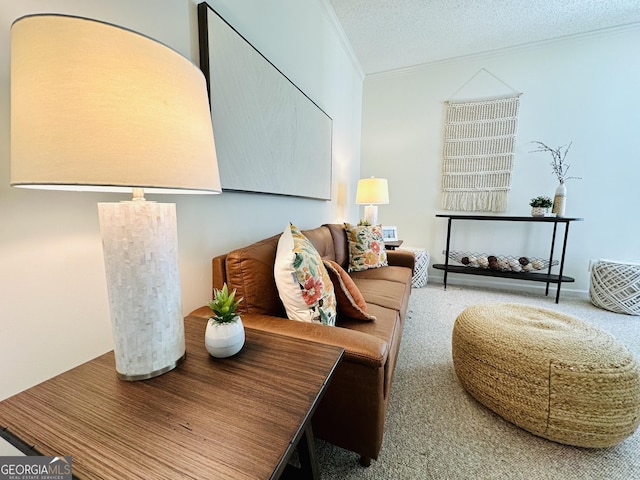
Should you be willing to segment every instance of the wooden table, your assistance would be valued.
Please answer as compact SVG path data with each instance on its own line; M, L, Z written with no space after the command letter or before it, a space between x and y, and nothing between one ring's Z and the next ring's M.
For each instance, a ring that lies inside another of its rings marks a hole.
M385 248L388 250L394 250L399 247L403 244L403 240L398 240L394 241L385 241Z
M3 436L21 440L43 455L72 455L74 476L87 479L201 479L279 478L283 473L297 446L304 478L318 478L310 419L343 353L342 348L313 343L246 328L246 343L240 353L227 359L213 359L204 348L205 319L186 317L187 359L173 371L152 379L136 382L126 382L116 378L114 356L110 352L10 398L0 402L0 425L5 430Z

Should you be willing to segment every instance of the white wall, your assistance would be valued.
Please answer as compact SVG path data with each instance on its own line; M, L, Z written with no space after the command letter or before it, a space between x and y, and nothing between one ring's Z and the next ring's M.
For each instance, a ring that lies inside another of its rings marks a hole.
M198 64L196 1L190 0L88 0L81 2L70 0L0 2L0 244L0 400L111 349L112 345L103 262L96 202L127 199L116 195L21 190L9 187L9 33L11 22L23 15L33 13L64 13L94 18L127 27L163 42ZM281 231L290 220L302 228L311 228L327 222L356 221L355 187L359 174L362 74L334 27L322 1L211 0L210 4L282 71L333 118L333 198L331 202L254 194L226 193L216 196L155 196L154 200L177 203L183 306L185 314L207 302L210 296L210 260L212 256Z
M379 207L381 223L398 226L400 236L406 244L426 248L431 253L431 263L443 263L447 220L434 218L436 213L467 213L440 210L441 164L444 103L483 67L522 94L515 160L507 215L530 215L529 199L539 195L553 196L557 183L550 166L551 157L541 153L529 153L536 148L530 142L537 140L555 147L573 141L567 160L571 165L571 173L584 179L568 181L567 216L584 217L584 222L571 224L564 274L575 277L577 282L563 285L561 290L584 294L589 288L588 259L607 258L640 262L640 225L637 220L640 149L637 132L640 127L640 65L637 48L640 43L640 25L415 67L410 69L366 77L363 96L362 175L388 176L391 204ZM453 249L490 253L549 257L551 226L525 224L454 222ZM483 97L510 93L510 89L483 72L456 94L455 99ZM450 282L513 287L537 291L542 284L523 282L516 284L484 277L449 275ZM441 280L443 272L430 269L430 280Z

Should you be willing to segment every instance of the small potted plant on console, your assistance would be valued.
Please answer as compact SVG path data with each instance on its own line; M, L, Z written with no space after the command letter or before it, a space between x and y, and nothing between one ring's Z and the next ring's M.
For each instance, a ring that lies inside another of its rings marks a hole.
M224 358L234 355L240 351L244 344L245 336L243 324L240 316L235 312L242 299L235 300L236 290L234 289L230 294L226 283L224 283L222 289L214 289L213 300L208 304L214 314L209 318L205 334L205 346L210 355L217 358Z
M550 197L544 196L537 196L539 197L532 198L529 204L532 208L531 213L532 216L543 216L547 213L552 206L553 202Z

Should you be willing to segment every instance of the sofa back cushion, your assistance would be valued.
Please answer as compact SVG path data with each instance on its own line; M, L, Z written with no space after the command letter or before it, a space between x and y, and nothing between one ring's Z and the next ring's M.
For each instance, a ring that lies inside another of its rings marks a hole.
M278 234L213 259L213 288L221 288L223 283L227 282L229 289L237 289L237 296L245 298L236 311L240 313L256 313L282 317L286 317L286 313L278 294L273 271L280 234ZM343 224L331 224L302 232L314 246L322 258L335 261L345 267L348 260L346 246L346 237Z
M343 268L346 269L348 266L349 259L347 235L344 224L328 224L324 225L329 231L331 235L334 247L335 258L331 258Z
M335 252L335 248L332 235L327 227L323 226L310 230L305 230L301 233L312 243L316 250L322 258L334 260L336 256Z
M280 235L276 235L242 248L234 250L226 255L224 269L225 278L221 281L214 278L214 287L218 288L225 280L229 288L238 290L236 296L244 298L238 308L238 313L258 313L282 317L286 316L279 297L273 274L273 266L275 261L277 245ZM217 271L214 267L214 276Z

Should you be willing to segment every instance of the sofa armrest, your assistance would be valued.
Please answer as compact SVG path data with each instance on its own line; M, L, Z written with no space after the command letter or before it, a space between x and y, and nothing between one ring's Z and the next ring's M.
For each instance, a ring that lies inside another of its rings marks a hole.
M391 266L402 266L410 268L414 271L415 263L415 257L412 251L406 250L389 250L385 253L387 253L388 264Z
M374 368L380 368L386 364L389 351L388 343L381 339L365 333L336 326L329 326L316 323L304 322L266 315L250 313L243 313L242 318L245 327L252 328L301 339L341 347L345 350L343 360L355 362ZM211 312L210 308L205 306L193 311L188 315L203 318L209 318Z

